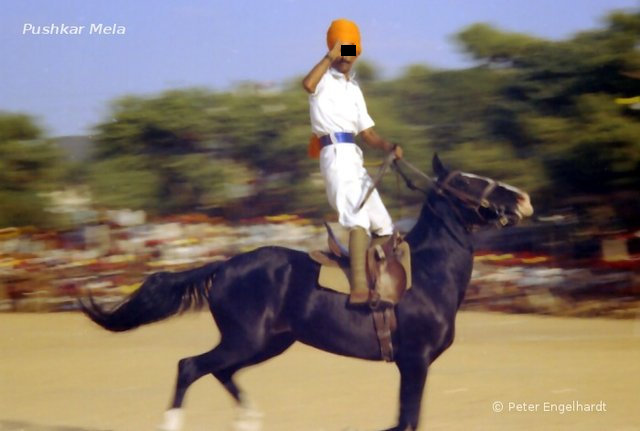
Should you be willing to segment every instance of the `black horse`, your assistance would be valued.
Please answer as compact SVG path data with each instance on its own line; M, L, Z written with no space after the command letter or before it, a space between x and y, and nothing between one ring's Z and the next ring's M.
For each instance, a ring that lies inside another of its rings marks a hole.
M348 307L348 296L320 288L316 282L320 266L303 252L280 247L265 247L218 262L178 273L161 272L150 275L139 289L114 310L106 311L92 302L82 305L83 310L94 322L111 331L126 331L167 317L197 305L208 305L221 333L220 343L211 351L179 361L176 387L171 409L166 412L163 430L180 429L180 410L186 390L194 381L207 374L213 374L242 407L245 399L232 377L238 370L264 361L282 353L296 341L336 354L370 360L382 360L370 310ZM393 336L395 360L401 376L399 425L386 431L415 431L418 426L421 402L429 365L453 342L455 317L470 279L473 263L472 228L485 225L512 225L533 212L528 195L520 190L484 177L445 169L436 155L432 166L438 178L428 193L417 223L405 238L411 248L413 285L396 307L398 327Z

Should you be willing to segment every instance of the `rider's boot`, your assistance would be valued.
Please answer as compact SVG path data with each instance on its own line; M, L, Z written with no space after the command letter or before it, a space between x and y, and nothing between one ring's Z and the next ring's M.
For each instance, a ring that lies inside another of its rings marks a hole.
M351 292L349 302L351 304L364 304L368 302L369 298L369 290L366 271L366 253L369 243L369 237L365 229L361 227L356 227L350 230L349 243L350 266L351 272L350 280Z

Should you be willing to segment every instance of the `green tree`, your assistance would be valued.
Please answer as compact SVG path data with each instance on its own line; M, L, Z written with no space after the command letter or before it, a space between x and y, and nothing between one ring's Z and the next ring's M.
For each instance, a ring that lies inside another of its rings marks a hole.
M354 70L356 74L356 78L360 85L365 86L365 87L371 83L376 81L380 78L380 73L377 67L371 62L364 60L360 60L354 65Z
M32 119L24 114L0 114L0 226L17 226L34 225L48 227L55 225L56 221L52 215L45 212L45 208L50 203L40 193L54 190L64 172L64 166L61 162L60 152L53 144L42 137L42 132Z
M94 190L99 191L101 204L112 206L125 205L164 213L197 209L211 209L239 205L232 200L241 199L248 215L260 210L267 212L277 212L295 209L295 201L288 198L273 185L283 182L286 190L292 190L291 184L296 184L308 177L313 166L306 158L306 145L310 134L307 102L300 89L285 91L263 91L260 86L244 83L238 93L214 93L203 90L173 91L151 98L129 97L118 100L113 105L110 119L97 126L96 171L90 177ZM141 176L139 186L135 180L128 187L116 193L109 193L110 178L132 171ZM126 163L117 162L123 156L134 157Z
M477 60L490 65L500 66L517 65L521 59L525 58L537 49L543 42L539 39L520 33L500 31L485 23L479 23L473 25L458 33L455 38L467 53Z

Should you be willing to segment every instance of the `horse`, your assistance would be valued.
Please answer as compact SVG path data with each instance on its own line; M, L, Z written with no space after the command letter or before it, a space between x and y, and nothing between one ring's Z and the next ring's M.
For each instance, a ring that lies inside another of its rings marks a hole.
M304 252L282 247L268 246L182 272L157 272L147 277L141 287L111 311L105 310L89 297L89 303L80 299L81 310L93 321L109 331L125 331L160 320L194 307L208 306L220 331L220 343L209 352L179 360L176 385L170 407L165 413L161 430L176 431L181 429L183 421L182 405L185 393L191 384L204 375L212 374L234 399L244 421L236 429L260 430L260 418L250 408L249 400L232 379L237 371L281 354L297 341L334 354L374 361L383 360L370 309L348 305L347 295L321 288L317 282L320 266ZM384 431L414 431L418 428L421 404L429 366L453 343L456 316L471 277L473 262L472 232L480 226L511 226L533 213L529 195L519 189L486 177L446 169L436 154L431 164L437 177L428 191L417 222L405 238L411 247L412 285L395 307L397 326L393 334L394 361L400 373L399 413L397 425Z

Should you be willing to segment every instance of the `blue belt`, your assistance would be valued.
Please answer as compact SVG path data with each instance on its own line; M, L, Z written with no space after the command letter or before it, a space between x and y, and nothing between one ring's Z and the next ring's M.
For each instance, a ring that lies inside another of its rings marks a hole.
M355 144L355 136L353 133L343 132L337 132L333 134L335 139L336 143L348 143ZM330 135L325 135L320 138L320 143L323 148L332 144L333 142Z

